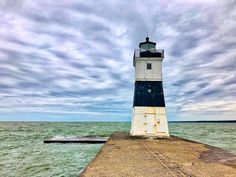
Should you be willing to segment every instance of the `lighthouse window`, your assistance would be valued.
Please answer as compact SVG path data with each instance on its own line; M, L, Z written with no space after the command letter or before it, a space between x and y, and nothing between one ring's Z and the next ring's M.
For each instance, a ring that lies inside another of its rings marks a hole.
M150 70L152 69L152 64L151 63L147 63L147 69Z

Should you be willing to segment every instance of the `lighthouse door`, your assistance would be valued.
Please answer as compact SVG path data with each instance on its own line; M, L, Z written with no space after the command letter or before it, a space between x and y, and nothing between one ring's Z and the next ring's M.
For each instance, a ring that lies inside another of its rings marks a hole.
M154 114L147 114L146 117L146 133L150 135L153 134L155 134L155 118Z

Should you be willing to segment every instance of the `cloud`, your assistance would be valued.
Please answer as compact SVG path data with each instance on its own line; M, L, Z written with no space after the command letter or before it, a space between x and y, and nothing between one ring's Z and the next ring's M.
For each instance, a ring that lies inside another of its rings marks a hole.
M129 119L131 114L133 94L134 72L132 64L133 50L138 47L138 43L144 40L148 33L151 40L157 41L157 48L165 48L165 59L163 63L164 91L170 120L202 119L199 115L207 119L235 119L236 73L236 64L235 60L236 52L235 22L236 14L235 2L214 0L205 2L201 0L189 1L181 1L177 0L162 2L153 0L148 2L134 1L80 1L71 0L67 1L10 1L1 1L0 6L0 91L0 114L4 115L10 112L22 114L26 112L47 114L60 113L64 115L75 114L79 119L85 114L90 115L89 120L99 114L105 121L113 116ZM216 113L221 116L214 117Z

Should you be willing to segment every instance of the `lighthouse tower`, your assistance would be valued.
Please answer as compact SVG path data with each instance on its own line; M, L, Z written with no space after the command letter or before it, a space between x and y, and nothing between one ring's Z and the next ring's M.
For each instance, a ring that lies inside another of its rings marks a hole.
M133 136L154 137L159 138L169 137L169 133L164 98L162 82L162 63L164 56L164 50L156 49L156 43L149 41L149 38L147 37L145 42L141 42L139 45L139 49L135 49L133 60L133 64L135 68L135 87L133 105L133 112L130 135Z

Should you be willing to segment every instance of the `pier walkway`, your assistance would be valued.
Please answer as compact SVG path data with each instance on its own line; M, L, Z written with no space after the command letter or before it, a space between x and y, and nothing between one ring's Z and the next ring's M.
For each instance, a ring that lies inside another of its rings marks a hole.
M128 133L124 132L115 132L110 138L100 151L92 162L91 162L80 176L83 177L236 177L236 156L226 152L218 148L195 142L175 137L171 137L170 139L165 139L153 140L133 138L129 137Z

